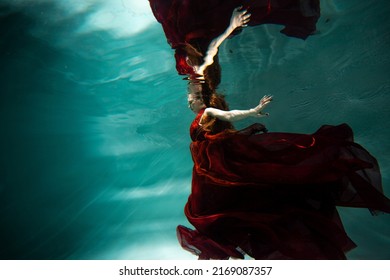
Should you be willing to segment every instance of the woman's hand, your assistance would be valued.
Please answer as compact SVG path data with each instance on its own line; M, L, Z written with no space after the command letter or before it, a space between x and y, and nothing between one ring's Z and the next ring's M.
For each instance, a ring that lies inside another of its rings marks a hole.
M253 110L255 118L256 117L269 116L269 113L263 113L262 111L272 100L272 96L268 95L266 95L260 100L259 105L252 109L250 110Z
M200 78L204 76L204 70L210 65L214 63L214 57L217 55L219 47L225 39L229 37L233 31L237 28L246 26L250 19L251 14L247 13L247 10L240 10L244 7L241 6L234 9L231 17L230 24L224 32L216 38L212 40L207 50L205 55L203 64L199 66L193 66L195 70L196 74L198 74Z
M265 108L272 100L272 96L265 95L260 101L259 105L252 109L246 110L233 110L227 111L214 108L210 107L206 108L204 112L202 117L207 116L220 119L221 120L231 122L237 121L250 117L261 117L270 115L267 113L263 113L261 110Z
M230 23L230 26L233 30L239 27L246 27L248 22L250 21L250 18L251 14L246 12L248 11L246 10L240 10L244 7L241 6L236 8L233 11Z

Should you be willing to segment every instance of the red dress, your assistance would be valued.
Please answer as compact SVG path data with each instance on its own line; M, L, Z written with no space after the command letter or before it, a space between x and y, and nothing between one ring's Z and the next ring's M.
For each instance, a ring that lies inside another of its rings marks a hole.
M251 19L248 25L258 25L270 23L284 25L285 27L281 32L289 36L305 39L316 30L316 24L320 14L320 7L319 0L149 0L152 11L158 22L162 24L168 43L176 50L175 54L177 71L182 75L193 74L193 69L186 62L186 54L181 47L184 43L189 43L196 46L205 53L211 41L224 32L229 25L230 19L234 8L242 6L248 10L251 15Z
M177 227L178 238L183 248L192 252L202 259L214 259L243 258L245 253L256 259L345 259L345 253L357 245L347 236L335 206L342 206L368 208L372 211L390 212L390 200L383 195L380 172L376 159L361 146L353 141L353 132L347 124L336 126L323 126L313 134L271 133L249 135L227 132L211 135L204 132L199 124L203 109L191 125L190 133L192 138L191 151L194 163L191 194L185 207L185 214L195 230L181 226Z

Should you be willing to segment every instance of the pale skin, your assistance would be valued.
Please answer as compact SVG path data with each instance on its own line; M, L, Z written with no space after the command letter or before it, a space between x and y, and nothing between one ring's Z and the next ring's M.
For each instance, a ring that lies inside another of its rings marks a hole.
M257 107L247 110L236 110L226 111L214 108L207 108L201 99L193 93L201 91L201 84L196 84L190 83L189 88L189 92L193 92L188 95L188 101L189 107L194 113L198 114L201 109L206 108L202 116L200 120L200 126L204 117L211 117L220 119L224 121L232 122L244 119L250 117L261 117L268 116L268 113L263 113L262 111L272 100L272 96L265 95L260 101ZM246 27L251 15L245 10L241 10L243 7L236 7L233 11L229 25L225 32L213 40L210 44L206 53L203 64L199 66L193 66L196 74L197 74L202 78L205 69L214 62L214 57L218 52L218 48L227 37L238 27Z
M216 38L212 40L205 55L203 64L198 66L197 65L193 66L195 73L199 75L200 78L202 78L205 70L209 65L213 64L215 55L218 53L218 49L224 40L229 37L234 30L239 27L246 27L250 19L251 14L248 13L247 10L242 10L241 11L242 7L236 7L233 11L230 22L229 27L220 35Z
M260 117L269 116L269 113L263 113L262 111L272 100L272 96L266 95L262 98L257 106L251 109L247 110L234 110L226 111L209 107L208 109L201 99L197 97L193 94L188 94L188 101L189 107L193 112L197 114L203 109L206 108L201 117L200 120L200 125L202 124L202 120L206 117L210 117L217 118L224 121L232 122L241 120L250 117L256 117L256 118Z

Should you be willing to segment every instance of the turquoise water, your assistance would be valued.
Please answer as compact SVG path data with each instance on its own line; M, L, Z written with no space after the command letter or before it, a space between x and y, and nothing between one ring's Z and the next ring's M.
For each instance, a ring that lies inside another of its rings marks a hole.
M193 116L186 103L186 82L176 73L173 52L167 43L161 27L155 20L146 1L102 1L0 0L0 225L0 258L5 259L196 259L192 255L182 250L176 239L175 229L178 224L188 225L183 210L190 188L192 163L188 147L190 141L188 128ZM347 122L355 130L355 139L377 157L382 170L385 193L390 196L390 144L389 140L390 42L390 4L386 1L322 1L322 16L318 24L318 33L305 41L281 35L279 26L272 25L247 28L238 36L225 42L219 50L223 74L220 90L226 94L231 107L239 109L251 107L265 94L274 94L274 103L269 107L270 117L265 122L270 131L313 132L321 125ZM351 259L390 259L390 215L372 217L366 210L339 208L347 231L359 247L347 255ZM251 121L242 121L236 127L243 127Z

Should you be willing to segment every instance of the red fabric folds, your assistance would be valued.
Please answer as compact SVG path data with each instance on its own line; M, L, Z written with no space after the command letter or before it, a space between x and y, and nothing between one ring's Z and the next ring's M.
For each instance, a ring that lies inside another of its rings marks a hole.
M177 230L180 243L186 249L198 255L202 259L212 259L243 258L244 253L256 259L345 259L345 253L356 246L346 233L335 206L368 208L373 211L390 212L390 200L384 196L381 184L381 176L376 159L361 146L353 141L353 133L348 125L323 126L313 134L275 133L248 135L226 132L211 136L204 132L198 124L202 110L191 125L191 151L194 163L191 194L185 207L185 214L195 230L179 226Z
M229 24L233 9L240 6L246 8L251 15L250 26L265 24L277 24L286 26L280 31L288 36L305 39L316 31L316 24L320 14L320 7L319 0L206 0L149 0L151 8L156 19L162 26L169 44L176 50L175 57L177 70L180 75L192 74L192 68L186 64L185 59L186 53L181 49L184 44L189 43L196 46L204 52L212 40L224 32Z

